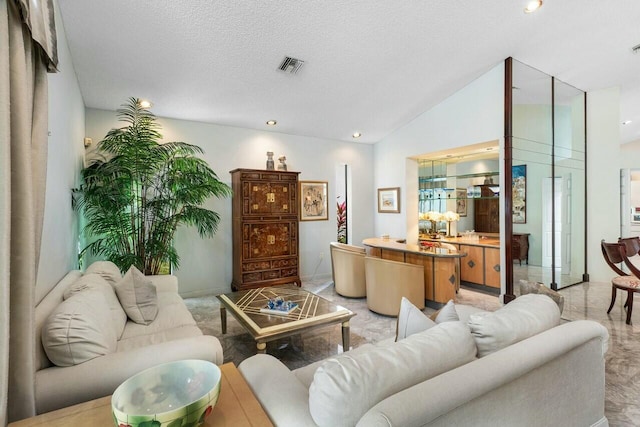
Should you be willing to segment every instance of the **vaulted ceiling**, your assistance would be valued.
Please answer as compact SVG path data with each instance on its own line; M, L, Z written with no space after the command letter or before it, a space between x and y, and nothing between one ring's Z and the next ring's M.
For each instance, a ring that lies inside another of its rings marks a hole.
M621 93L620 119L634 121L621 127L621 142L640 140L640 53L634 54L631 47L640 44L640 1L545 0L543 7L531 15L523 12L526 0L375 0L262 0L82 0L58 0L75 68L86 107L114 110L132 96L152 100L154 113L159 116L348 141L354 132L363 133L357 142L374 143L421 114L510 56L587 92L619 85ZM285 55L305 61L296 75L282 72L277 69ZM265 124L270 118L278 121L274 128Z

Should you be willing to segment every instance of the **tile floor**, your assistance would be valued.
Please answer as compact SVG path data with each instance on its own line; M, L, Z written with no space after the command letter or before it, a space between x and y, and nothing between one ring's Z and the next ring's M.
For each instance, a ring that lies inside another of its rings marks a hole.
M620 294L610 315L605 314L610 302L611 290L610 284L593 282L573 286L560 291L566 297L562 318L566 320L591 319L599 322L609 329L610 337L609 348L606 358L606 373L605 412L611 426L640 426L640 364L636 359L640 354L640 306L634 311L631 325L625 325L626 313L623 307L625 298ZM342 352L340 326L336 325L310 331L290 338L268 343L267 352L277 357L292 369ZM231 361L237 364L255 353L255 342L230 315L227 334L221 335L218 303L216 297L186 298L186 303L204 333L219 337L222 343L226 362ZM366 342L375 342L395 335L395 318L378 315L367 309L365 299L347 299L336 294L331 282L309 282L302 285L307 289L348 308L357 313L351 322L351 346L356 347ZM494 310L501 307L497 297L461 288L456 303L467 304L488 310ZM426 308L425 313L430 314L434 310Z

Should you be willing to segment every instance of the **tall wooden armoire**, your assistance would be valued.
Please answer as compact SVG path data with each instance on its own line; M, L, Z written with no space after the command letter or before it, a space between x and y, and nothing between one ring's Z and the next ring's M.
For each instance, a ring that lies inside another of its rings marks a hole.
M234 192L232 204L233 260L233 277L231 285L233 290L238 290L291 283L300 286L301 282L299 277L298 224L298 172L245 169L230 170L232 177L232 187Z

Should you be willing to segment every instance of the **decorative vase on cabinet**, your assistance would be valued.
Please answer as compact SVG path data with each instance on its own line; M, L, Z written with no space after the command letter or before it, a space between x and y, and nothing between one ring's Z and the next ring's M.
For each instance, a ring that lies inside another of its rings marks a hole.
M233 192L232 213L233 257L233 276L231 286L234 291L260 287L294 283L300 287L298 244L298 172L293 172L247 169L236 169L231 171Z

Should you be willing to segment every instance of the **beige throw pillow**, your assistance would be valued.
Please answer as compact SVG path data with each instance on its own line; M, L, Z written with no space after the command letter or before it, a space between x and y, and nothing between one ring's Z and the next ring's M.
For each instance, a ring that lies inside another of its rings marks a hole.
M315 372L309 391L309 409L314 422L320 427L355 426L360 418L373 406L388 397L421 382L469 362L475 358L476 348L467 326L461 322L446 322L429 329L412 335L403 340L387 346L370 348L366 351L357 353L349 352L326 360Z
M116 295L114 288L101 276L97 274L85 274L69 286L64 292L63 297L66 300L79 293L93 290L101 293L110 310L112 321L110 325L113 328L118 340L123 333L127 318L127 315L123 309Z
M111 325L111 315L109 307L104 298L104 293L97 290L88 290L76 294L59 304L49 316L43 326L41 335L43 346L49 360L57 366L72 366L100 356L115 352L117 344L117 338Z
M441 308L439 312L435 318L435 323L440 323L452 321L458 321L460 320L453 300L449 300L446 305Z
M104 278L111 286L113 286L122 279L122 275L119 269L113 262L109 261L95 261L89 266L85 272L85 274L98 274Z
M396 336L396 341L399 341L411 335L428 329L436 325L437 324L427 316L418 308L414 305L406 298L402 296L399 314L397 319Z
M138 270L135 266L131 266L125 275L115 286L116 293L121 305L128 316L133 322L146 325L150 324L156 317L158 312L157 293L155 285Z
M553 300L544 295L536 294L528 294L519 297L495 312L485 312L473 314L469 317L468 324L478 349L478 357L482 357L558 325L560 321L560 313L558 307Z

